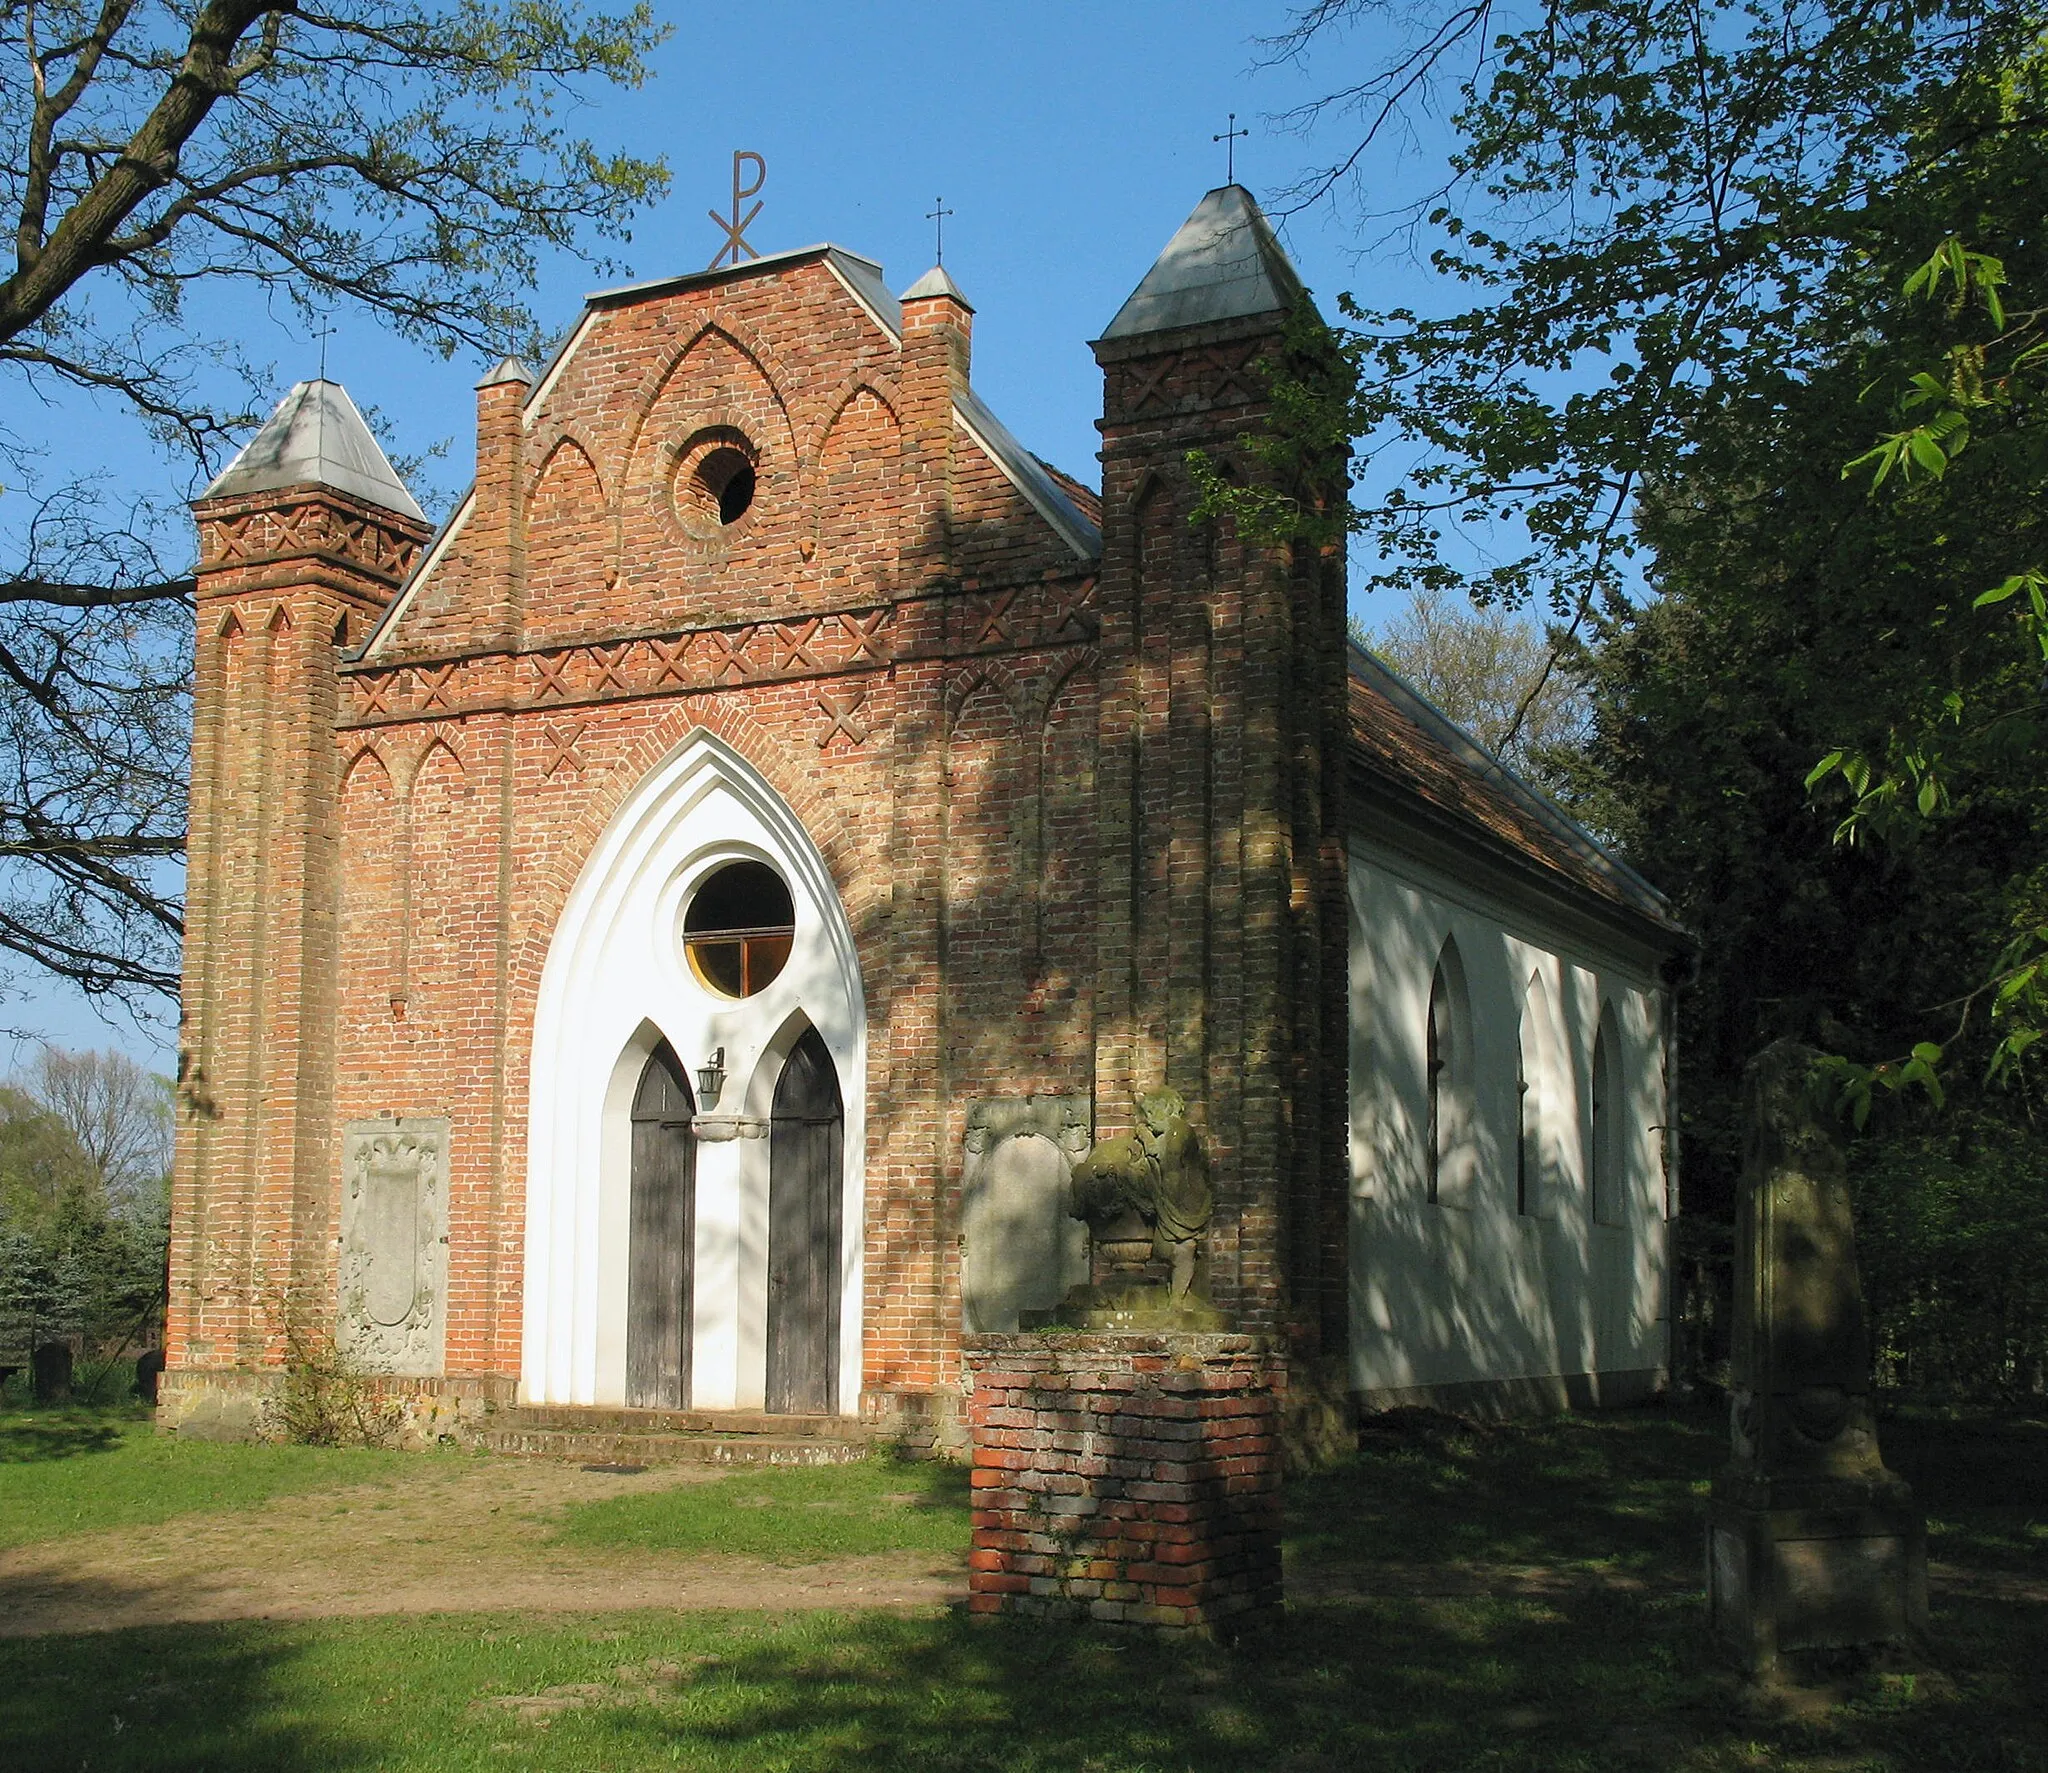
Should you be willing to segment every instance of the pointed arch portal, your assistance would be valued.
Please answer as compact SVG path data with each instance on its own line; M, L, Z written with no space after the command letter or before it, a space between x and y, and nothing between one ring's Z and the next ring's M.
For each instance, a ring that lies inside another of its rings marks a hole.
M700 728L647 773L593 844L550 940L536 1005L530 1079L520 1397L524 1402L848 1413L860 1391L866 1007L854 939L824 857L787 804L733 746ZM777 931L779 967L746 973L738 988L689 960L690 911L701 888L738 862L768 870L788 888L789 922ZM692 1091L691 1079L718 1054L725 1078L715 1098Z

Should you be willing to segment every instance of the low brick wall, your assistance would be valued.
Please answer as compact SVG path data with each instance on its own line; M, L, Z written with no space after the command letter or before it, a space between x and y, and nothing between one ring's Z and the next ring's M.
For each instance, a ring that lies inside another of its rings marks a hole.
M973 1521L969 1606L972 1613L1050 1615L1173 1628L1241 1628L1281 1605L1279 1410L1286 1368L1264 1339L1234 1334L1115 1335L1020 1334L967 1337L962 1355L971 1390Z

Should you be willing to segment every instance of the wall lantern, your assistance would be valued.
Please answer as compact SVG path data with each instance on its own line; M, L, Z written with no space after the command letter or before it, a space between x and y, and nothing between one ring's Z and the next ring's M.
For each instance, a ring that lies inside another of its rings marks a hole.
M699 1088L699 1105L707 1110L716 1106L726 1077L723 1046L716 1048L708 1060L695 1070Z

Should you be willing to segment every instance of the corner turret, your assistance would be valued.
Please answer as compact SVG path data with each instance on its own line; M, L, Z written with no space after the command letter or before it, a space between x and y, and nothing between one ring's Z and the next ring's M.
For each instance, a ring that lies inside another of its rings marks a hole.
M164 1384L169 1420L180 1420L179 1391L213 1397L211 1432L253 1432L262 1388L208 1390L207 1375L283 1362L286 1316L329 1294L334 1227L330 1178L338 1162L333 1115L338 889L337 652L365 634L407 576L429 526L342 387L322 378L295 384L259 431L193 505L199 540L178 1128Z

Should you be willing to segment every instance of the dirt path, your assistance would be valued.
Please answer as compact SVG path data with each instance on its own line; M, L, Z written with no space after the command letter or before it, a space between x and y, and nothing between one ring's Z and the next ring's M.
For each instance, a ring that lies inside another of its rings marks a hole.
M0 1551L0 1638L201 1621L497 1611L542 1613L640 1609L923 1608L958 1602L966 1593L965 1554L904 1553L791 1568L742 1558L634 1551L593 1551L552 1542L552 1519L569 1503L713 1480L717 1473L688 1465L619 1475L536 1459L425 1460L391 1482L284 1497L242 1512L186 1515L159 1527L126 1528ZM1469 1562L1289 1563L1288 1590L1296 1604L1332 1604L1378 1596L1557 1595L1594 1589L1671 1593L1697 1585L1690 1576ZM2048 1601L2048 1586L2034 1579L1936 1566L1929 1572L1938 1597Z
M0 1636L12 1637L197 1621L470 1611L552 1612L647 1608L768 1609L937 1606L965 1595L965 1559L912 1552L792 1568L739 1558L586 1550L550 1542L551 1516L565 1504L707 1480L717 1474L691 1467L655 1468L634 1476L601 1473L539 1460L428 1462L392 1483L284 1497L237 1513L187 1515L158 1527L126 1528L0 1551Z

